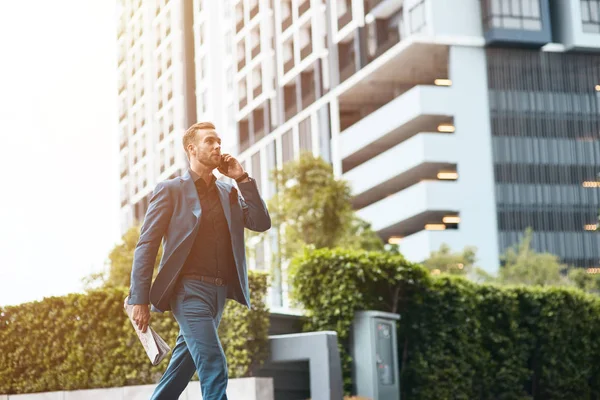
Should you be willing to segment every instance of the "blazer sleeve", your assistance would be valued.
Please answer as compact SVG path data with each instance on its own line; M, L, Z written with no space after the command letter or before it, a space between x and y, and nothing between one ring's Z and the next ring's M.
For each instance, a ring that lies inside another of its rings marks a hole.
M164 182L159 182L155 188L148 207L143 224L141 228L140 237L134 252L134 257L131 275L131 281L128 304L149 304L149 296L155 261L162 239L168 227L173 211L173 206L167 186Z
M271 219L265 203L259 193L255 180L250 178L248 182L237 184L243 196L240 200L242 207L244 218L244 223L245 227L251 230L259 232L263 232L271 228Z

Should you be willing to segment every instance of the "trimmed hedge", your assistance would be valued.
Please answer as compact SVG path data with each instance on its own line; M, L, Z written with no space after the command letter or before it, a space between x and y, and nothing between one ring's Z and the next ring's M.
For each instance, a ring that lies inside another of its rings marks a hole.
M402 256L379 253L321 249L308 251L293 260L290 273L293 295L308 311L309 320L306 330L336 330L339 336L344 366L344 380L348 393L352 390L350 376L350 360L347 341L354 311L373 309L400 313L402 318L398 324L398 340L402 399L600 399L600 312L600 299L574 289L513 287L507 288L476 284L459 277L443 276L433 278L423 267L407 262Z
M10 394L112 387L156 383L168 365L169 356L154 368L150 363L123 309L123 301L127 294L127 288L94 290L88 293L46 298L42 301L0 308L0 393ZM220 336L228 361L229 373L231 378L251 376L267 357L269 315L265 302L267 283L267 274L251 272L249 278L252 301L251 311L232 301L227 302L219 330ZM151 326L173 347L179 330L178 326L171 313L152 313Z

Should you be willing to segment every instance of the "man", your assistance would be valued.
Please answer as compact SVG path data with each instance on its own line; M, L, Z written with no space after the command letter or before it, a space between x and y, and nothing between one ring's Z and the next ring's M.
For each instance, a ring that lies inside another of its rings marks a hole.
M226 360L217 333L226 298L231 298L248 307L250 303L244 241L244 227L259 232L267 231L271 225L269 213L260 195L255 181L245 173L240 163L230 155L221 153L221 141L212 123L204 122L192 125L184 134L183 143L191 167L183 176L158 183L151 198L134 255L129 301L133 306L133 318L139 328L146 332L150 320L149 303L160 312L171 310L180 327L178 338L169 364L151 399L177 399L197 370L204 400L227 400L226 391L228 377ZM227 169L219 168L225 175L237 181L242 198L233 185L217 180L212 171L220 166L222 155ZM163 254L155 282L151 284L154 263L160 243L164 237Z

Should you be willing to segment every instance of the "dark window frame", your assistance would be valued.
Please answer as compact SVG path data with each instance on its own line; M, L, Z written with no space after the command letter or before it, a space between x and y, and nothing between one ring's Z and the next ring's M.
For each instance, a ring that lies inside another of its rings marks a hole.
M582 27L583 32L588 33L600 33L600 0L580 0L581 13ZM594 16L592 10L594 5L596 10Z
M427 25L427 18L426 13L424 8L425 6L425 0L421 0L421 1L412 6L409 10L410 29L410 33L413 34L421 33ZM421 23L416 28L413 24L414 20L414 13L418 10L423 12L423 17Z
M521 30L535 32L543 31L543 20L542 5L540 0L482 0L482 12L483 24L486 30L495 29ZM524 6L525 2L537 2L537 16L530 16L526 15ZM527 21L532 22L539 22L539 28L535 29L528 28L524 25ZM519 20L519 27L507 26L507 20ZM492 2L496 2L501 11L498 13L493 13ZM518 4L517 10L512 9L516 1ZM496 18L500 24L493 23Z

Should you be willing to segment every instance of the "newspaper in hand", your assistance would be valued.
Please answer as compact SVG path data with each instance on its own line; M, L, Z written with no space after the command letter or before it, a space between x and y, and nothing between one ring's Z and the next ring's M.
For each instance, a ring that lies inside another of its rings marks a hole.
M166 356L171 349L165 341L149 326L145 333L140 330L133 319L133 305L128 304L128 297L126 297L124 303L125 310L145 350L153 365L159 364Z

